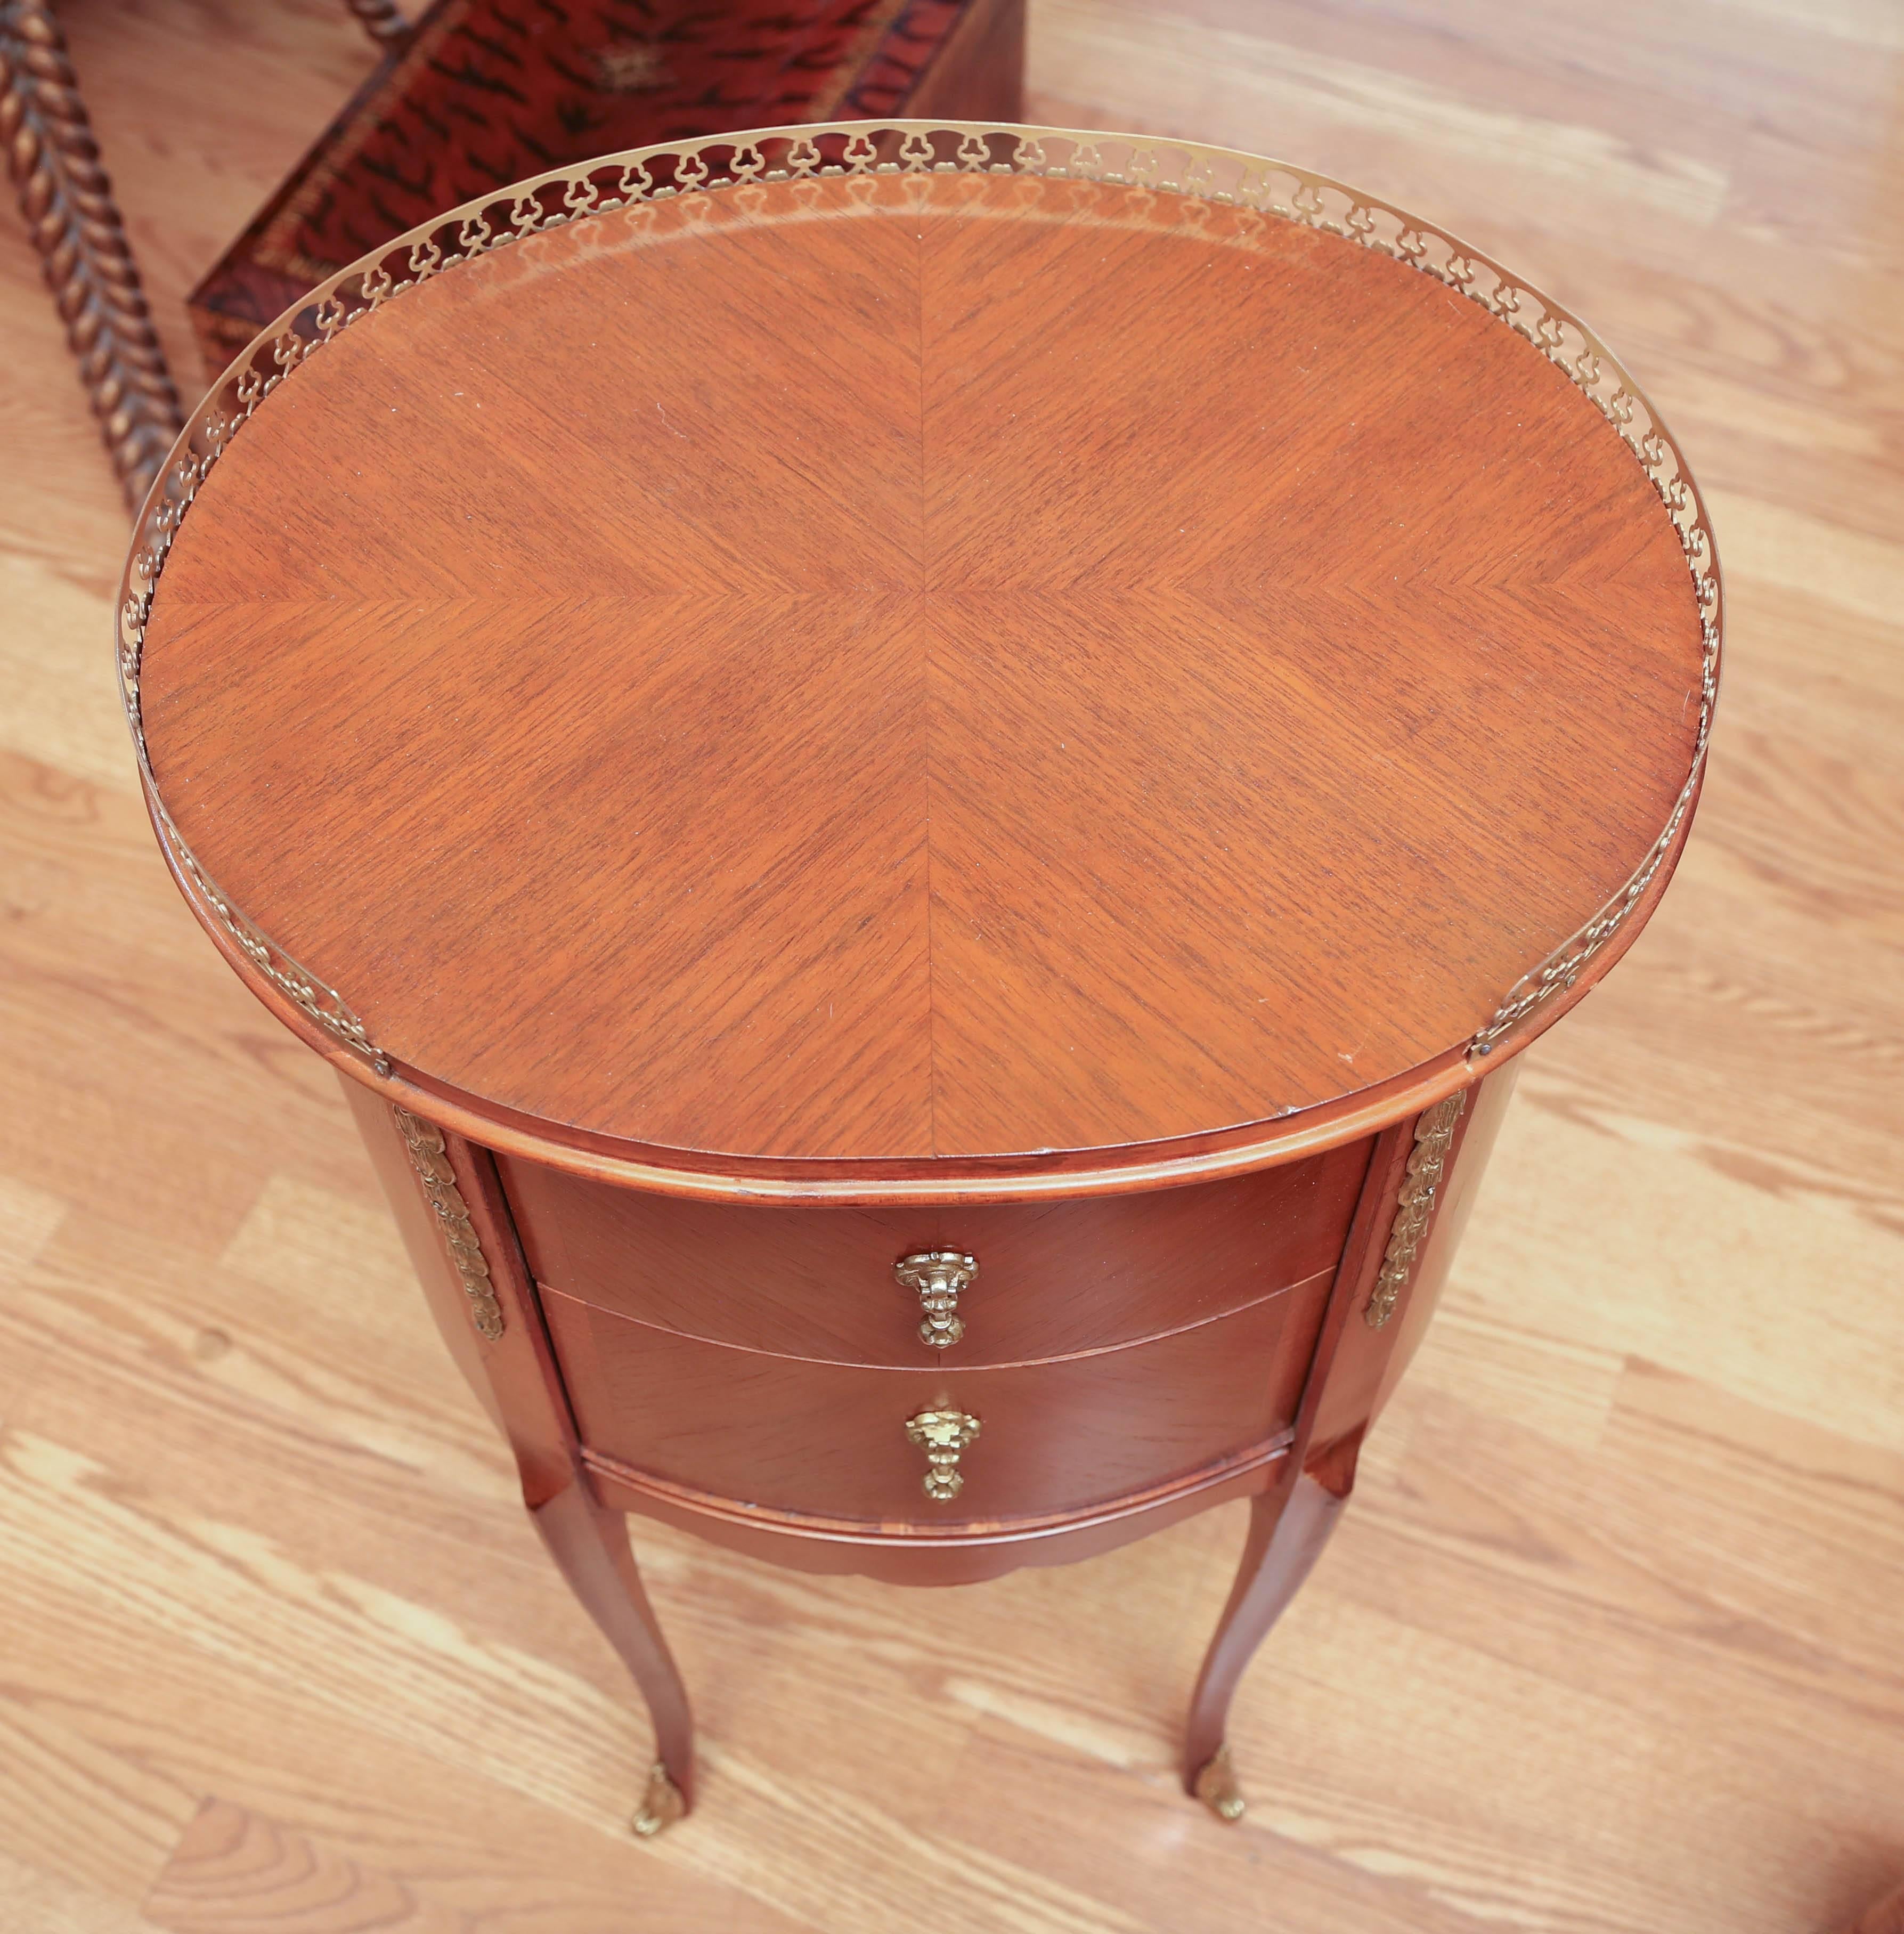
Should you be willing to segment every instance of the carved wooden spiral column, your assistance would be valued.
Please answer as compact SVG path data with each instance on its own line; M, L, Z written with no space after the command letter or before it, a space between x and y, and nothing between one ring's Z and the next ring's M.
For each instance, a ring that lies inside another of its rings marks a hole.
M65 45L47 0L0 0L0 128L20 208L53 292L129 508L138 508L183 421L181 408L140 288L139 277Z

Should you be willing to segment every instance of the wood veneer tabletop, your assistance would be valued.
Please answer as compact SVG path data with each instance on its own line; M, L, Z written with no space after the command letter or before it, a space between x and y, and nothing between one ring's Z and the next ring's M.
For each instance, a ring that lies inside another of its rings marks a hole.
M1526 975L1622 890L1671 820L1700 744L1701 618L1678 531L1633 450L1562 369L1487 309L1401 261L1309 225L1114 182L977 172L767 182L602 212L457 265L342 331L267 399L199 487L152 600L139 686L152 773L179 836L249 920L345 997L396 1068L509 1121L620 1145L866 1171L1045 1151L1140 1151L1345 1104L1462 1049Z

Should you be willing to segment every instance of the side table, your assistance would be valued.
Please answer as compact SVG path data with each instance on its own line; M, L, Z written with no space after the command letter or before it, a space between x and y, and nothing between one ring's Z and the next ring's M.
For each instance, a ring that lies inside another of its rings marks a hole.
M1677 445L1599 339L1526 282L1417 217L1286 164L1206 148L1048 130L905 122L776 130L648 149L525 182L358 264L261 338L191 424L143 516L125 581L119 667L163 851L205 931L261 1002L340 1071L449 1347L515 1451L527 1505L557 1564L647 1695L658 1744L636 1830L658 1831L694 1797L688 1704L630 1555L624 1514L653 1517L776 1563L938 1584L1087 1557L1230 1498L1252 1499L1249 1542L1189 1710L1185 1782L1225 1818L1243 1805L1222 1742L1239 1676L1338 1521L1365 1435L1428 1321L1523 1047L1585 996L1649 917L1685 842L1716 694L1721 598L1709 525Z
M920 115L1010 120L1020 111L1024 0L562 0L523 9L510 0L434 0L191 293L192 322L212 378L276 316L366 252L523 173L635 148L762 125Z

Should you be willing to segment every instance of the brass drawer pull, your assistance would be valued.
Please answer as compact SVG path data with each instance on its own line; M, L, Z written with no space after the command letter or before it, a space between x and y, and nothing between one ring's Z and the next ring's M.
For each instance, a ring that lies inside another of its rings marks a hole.
M981 1429L979 1419L956 1410L926 1410L908 1420L905 1427L909 1440L926 1449L929 1468L923 1479L923 1488L927 1497L940 1502L957 1497L965 1481L958 1467L960 1453L978 1439Z
M978 1264L972 1256L955 1251L917 1252L901 1258L893 1267L895 1277L902 1288L917 1291L924 1315L918 1331L920 1340L931 1348L944 1350L958 1342L964 1333L964 1323L957 1313L958 1297L978 1274Z

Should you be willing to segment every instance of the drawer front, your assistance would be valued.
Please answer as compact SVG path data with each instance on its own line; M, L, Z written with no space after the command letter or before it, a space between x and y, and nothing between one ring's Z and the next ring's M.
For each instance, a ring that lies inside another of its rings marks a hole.
M696 1338L844 1363L918 1368L938 1358L962 1367L1036 1360L1153 1336L1239 1308L1333 1266L1340 1254L1369 1154L1366 1142L1248 1176L1130 1196L966 1206L879 1207L712 1204L627 1190L505 1157L498 1162L532 1273L541 1284L591 1304ZM920 1291L896 1281L895 1265L909 1255L938 1252L971 1256L978 1272L957 1295L960 1339L942 1353L922 1342Z
M543 1300L584 1445L635 1470L740 1504L833 1520L947 1527L1054 1514L1108 1503L1274 1439L1291 1424L1333 1275L1327 1271L1246 1309L1161 1339L1050 1363L975 1370L938 1363L896 1371L798 1360L694 1339L545 1291ZM954 1496L928 1496L934 1446L907 1428L914 1419L947 1414L977 1419L978 1435L938 1476L957 1475Z

